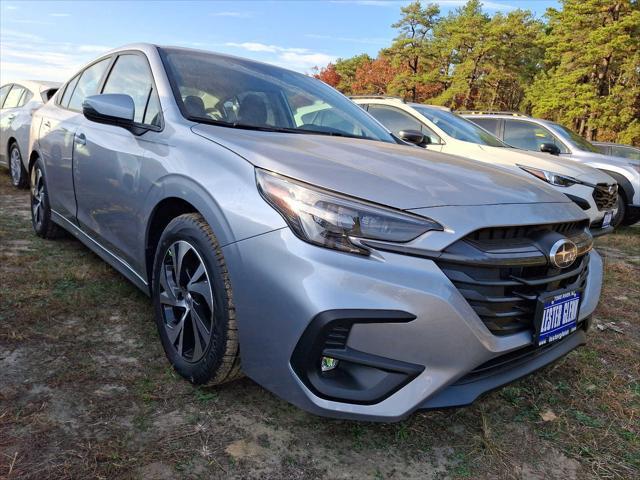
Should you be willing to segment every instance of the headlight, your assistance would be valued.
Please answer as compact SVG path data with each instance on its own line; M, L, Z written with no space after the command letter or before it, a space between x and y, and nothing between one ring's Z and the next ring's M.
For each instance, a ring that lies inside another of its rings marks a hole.
M265 200L281 214L295 234L303 240L313 244L346 252L368 255L369 250L353 242L352 238L368 239L395 242L407 242L431 230L443 230L442 226L431 219L358 200L309 185L260 169L255 169L258 188Z
M548 183L556 186L567 187L576 184L583 183L578 180L572 177L559 174L552 172L534 168L526 166L518 165L523 170Z

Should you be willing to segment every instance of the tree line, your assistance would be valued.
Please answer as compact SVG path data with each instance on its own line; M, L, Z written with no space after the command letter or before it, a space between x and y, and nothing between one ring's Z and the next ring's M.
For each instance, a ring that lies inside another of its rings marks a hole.
M425 4L418 0L401 8L401 18L391 26L399 32L390 46L381 50L375 58L365 54L338 60L315 71L315 76L348 95L369 94L399 96L410 101L448 106L453 109L515 111L557 121L571 128L588 139L640 145L640 0L561 0L561 10L549 8L541 20L528 11L519 9L490 15L483 10L480 0L473 0L443 16L437 4Z

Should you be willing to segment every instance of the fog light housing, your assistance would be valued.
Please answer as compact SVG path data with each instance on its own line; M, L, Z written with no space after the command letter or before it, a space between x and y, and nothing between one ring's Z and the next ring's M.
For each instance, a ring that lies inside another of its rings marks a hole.
M321 359L321 371L323 372L327 372L335 369L338 365L338 360L334 358L330 357L323 356Z

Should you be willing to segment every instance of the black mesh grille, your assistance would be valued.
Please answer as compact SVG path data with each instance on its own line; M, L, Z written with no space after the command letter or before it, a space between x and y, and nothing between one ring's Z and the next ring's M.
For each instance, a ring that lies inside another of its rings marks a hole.
M533 329L533 322L538 299L541 294L569 288L579 290L584 288L587 276L588 254L583 253L569 268L561 269L552 266L545 261L542 265L528 265L522 258L514 259L513 264L501 262L479 264L470 256L467 263L459 256L446 255L448 250L461 252L459 245L454 244L436 261L439 267L458 289L490 331L496 335L506 335ZM513 251L513 238L518 238L517 243L521 245L528 242L533 246L533 241L527 241L526 234L522 235L518 230L529 229L528 234L534 233L539 235L543 230L561 232L568 236L574 235L585 227L580 223L574 223L559 230L548 226L538 227L520 227L504 229L488 229L473 233L461 241L476 248L485 249L484 245L489 245L495 254L497 242L503 244L504 251ZM512 241L496 242L496 235L502 235ZM536 258L540 259L540 252L536 250Z
M597 206L600 211L608 210L612 210L616 206L617 200L617 188L612 188L611 191L609 190L610 186L605 184L598 184L598 186L594 189L593 193L593 197L595 202Z
M529 238L537 232L546 231L553 231L564 234L574 231L581 230L588 226L588 221L583 221L579 222L572 222L544 225L531 225L507 227L497 227L482 229L469 234L467 238L477 241L490 240L509 240L514 239Z

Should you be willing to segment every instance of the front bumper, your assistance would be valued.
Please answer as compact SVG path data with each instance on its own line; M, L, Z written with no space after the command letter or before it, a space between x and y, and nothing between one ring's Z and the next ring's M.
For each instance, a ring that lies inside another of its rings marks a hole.
M344 254L310 245L297 239L288 227L223 247L232 281L239 328L243 370L251 378L282 398L310 412L330 417L379 421L399 421L419 409L464 404L486 391L524 375L558 358L585 340L581 330L570 337L579 341L568 348L555 348L533 362L515 365L489 382L453 386L458 380L492 359L528 346L533 339L528 331L502 336L494 335L434 261L401 254L376 251L369 257ZM390 394L378 401L348 402L320 395L303 380L292 363L295 351L313 319L324 312L337 310L403 312L416 318L411 320L354 323L345 344L351 349L408 366L418 366L406 382L399 382ZM493 218L505 220L511 215L514 220L526 212L515 206L493 206L489 208L466 208L469 221L458 218L443 232L428 233L422 242L446 247L444 237L457 229L475 229L472 221L487 222L485 216L491 209ZM596 251L589 253L588 271L579 318L581 322L592 314L598 302L602 278L602 261ZM572 204L551 204L542 208L546 219L552 211L564 210L567 219L576 217ZM445 213L456 207L442 207L441 211Z

